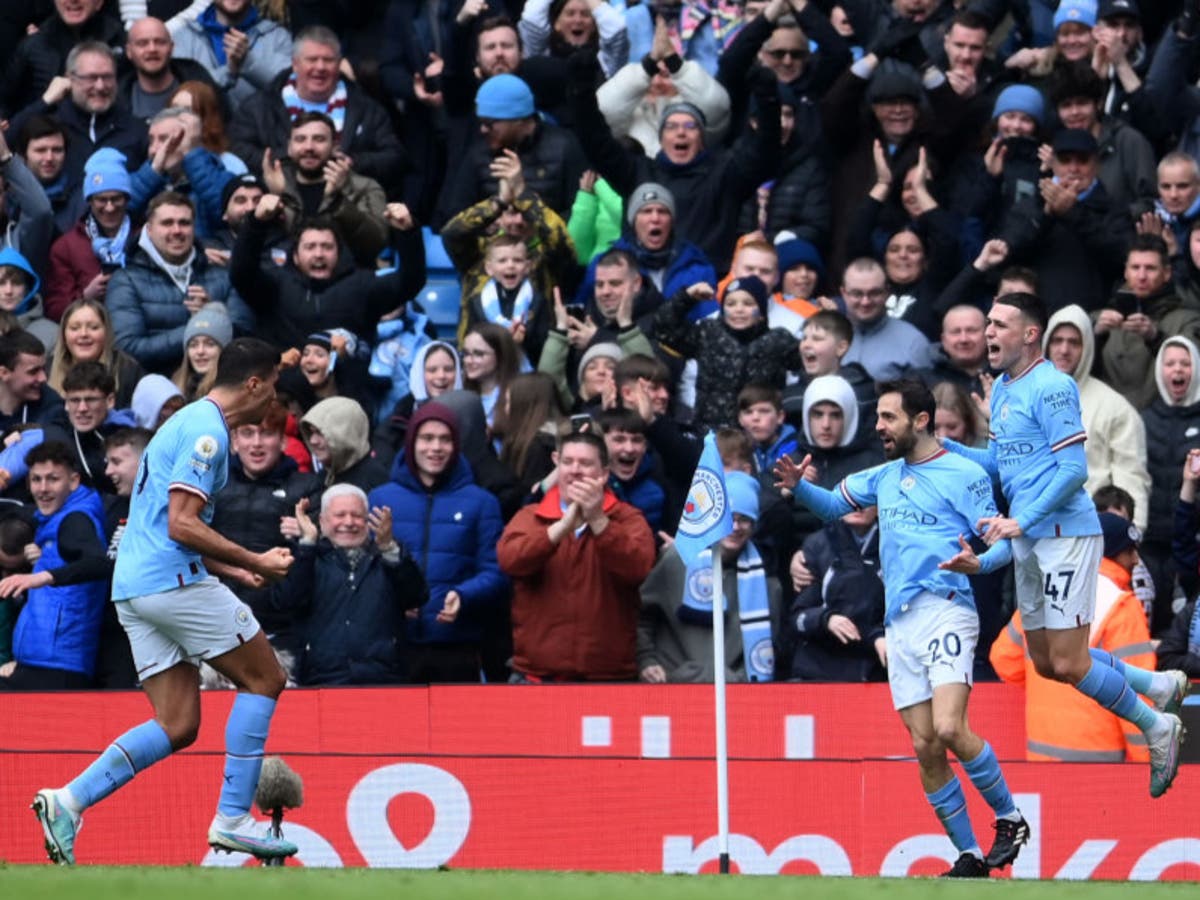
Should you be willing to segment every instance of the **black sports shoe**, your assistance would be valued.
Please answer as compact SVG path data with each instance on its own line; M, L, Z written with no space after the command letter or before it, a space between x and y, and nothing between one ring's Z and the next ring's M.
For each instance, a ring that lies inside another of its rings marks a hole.
M989 869L1000 869L1015 861L1020 851L1020 847L1028 842L1031 832L1024 817L1015 822L1005 819L997 819L993 825L997 833L991 849L988 853L985 861Z
M963 852L950 870L942 873L941 877L955 878L987 878L989 874L988 866L982 859L968 852Z

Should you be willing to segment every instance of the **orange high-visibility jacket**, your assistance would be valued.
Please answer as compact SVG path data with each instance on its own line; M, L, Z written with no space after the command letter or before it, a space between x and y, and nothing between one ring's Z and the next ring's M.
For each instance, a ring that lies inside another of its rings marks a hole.
M1090 762L1146 761L1149 757L1144 734L1069 685L1046 679L1037 673L1028 654L1019 611L992 645L989 658L1000 679L1015 684L1025 684L1026 695L1027 756L1028 760ZM1131 589L1130 574L1108 558L1103 558L1097 583L1096 609L1090 632L1090 646L1104 649L1127 664L1153 671L1156 659L1142 605Z

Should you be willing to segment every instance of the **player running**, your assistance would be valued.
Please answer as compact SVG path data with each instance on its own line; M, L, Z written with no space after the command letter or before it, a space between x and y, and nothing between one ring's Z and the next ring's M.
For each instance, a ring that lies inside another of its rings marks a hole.
M94 762L64 788L39 790L33 803L51 861L66 865L75 864L74 844L82 812L131 780L136 773L195 741L200 722L199 663L202 658L237 685L238 691L227 722L224 778L208 841L214 848L268 857L294 855L297 846L257 830L249 811L257 786L270 719L287 679L251 610L208 571L257 585L284 577L293 561L289 550L280 547L254 554L212 530L213 497L227 481L229 429L260 421L275 396L278 354L267 342L241 337L222 350L212 391L172 416L148 444L139 466L127 522L115 565L112 598L128 636L141 683L153 707L155 717L119 736Z
M775 466L779 486L792 489L797 499L826 521L875 504L879 510L881 570L885 583L886 662L893 702L912 739L926 796L960 855L946 877L988 877L989 870L1012 863L1031 832L1015 805L991 746L969 729L967 711L979 625L970 584L964 575L938 567L959 545L960 536L972 532L976 522L996 514L990 479L978 465L944 451L931 432L936 403L928 389L916 381L903 381L880 384L876 427L889 462L845 478L834 492L821 489L802 479L811 458L807 457L798 465L785 455ZM962 785L947 761L947 747L954 752L971 781L996 814L996 840L985 859L969 822ZM999 542L978 560L979 571L992 571L1010 560L1008 542Z
M988 545L1010 539L1015 566L1015 588L1030 657L1041 676L1068 683L1144 732L1150 752L1150 795L1158 798L1169 788L1178 770L1184 727L1176 714L1190 687L1182 671L1152 672L1124 664L1102 649L1088 648L1103 541L1097 511L1083 487L1087 473L1079 395L1075 381L1042 358L1041 345L1047 323L1046 308L1035 294L1013 293L995 299L985 333L990 367L1005 374L992 385L989 448L979 451L945 439L944 447L984 466L999 481L1011 515L983 517L978 524ZM972 573L979 561L968 547L947 563L957 571ZM1137 696L1140 692L1155 702L1154 709Z

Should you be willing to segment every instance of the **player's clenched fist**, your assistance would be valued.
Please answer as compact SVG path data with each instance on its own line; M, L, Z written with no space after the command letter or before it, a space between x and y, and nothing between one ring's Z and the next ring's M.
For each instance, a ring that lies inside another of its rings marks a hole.
M282 580L287 574L293 562L292 552L286 548L272 548L258 555L258 572L265 578L271 581Z

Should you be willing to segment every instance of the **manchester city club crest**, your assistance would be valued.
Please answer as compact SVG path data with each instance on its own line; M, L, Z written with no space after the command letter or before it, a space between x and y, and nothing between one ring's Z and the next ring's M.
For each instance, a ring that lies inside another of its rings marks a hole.
M688 573L687 580L687 594L693 601L707 605L711 605L713 598L712 568L706 566Z
M750 654L753 665L759 671L771 672L774 668L774 650L772 642L770 638L764 638L756 643L751 650Z
M718 474L707 468L698 468L693 479L679 524L678 531L689 537L701 537L714 528L722 519L725 513L726 499Z
M1009 416L1009 406L1007 402L1006 402L1001 405L999 412L1000 419L1005 422Z
M915 485L915 478L909 474L900 481L901 488L907 491L912 489Z

